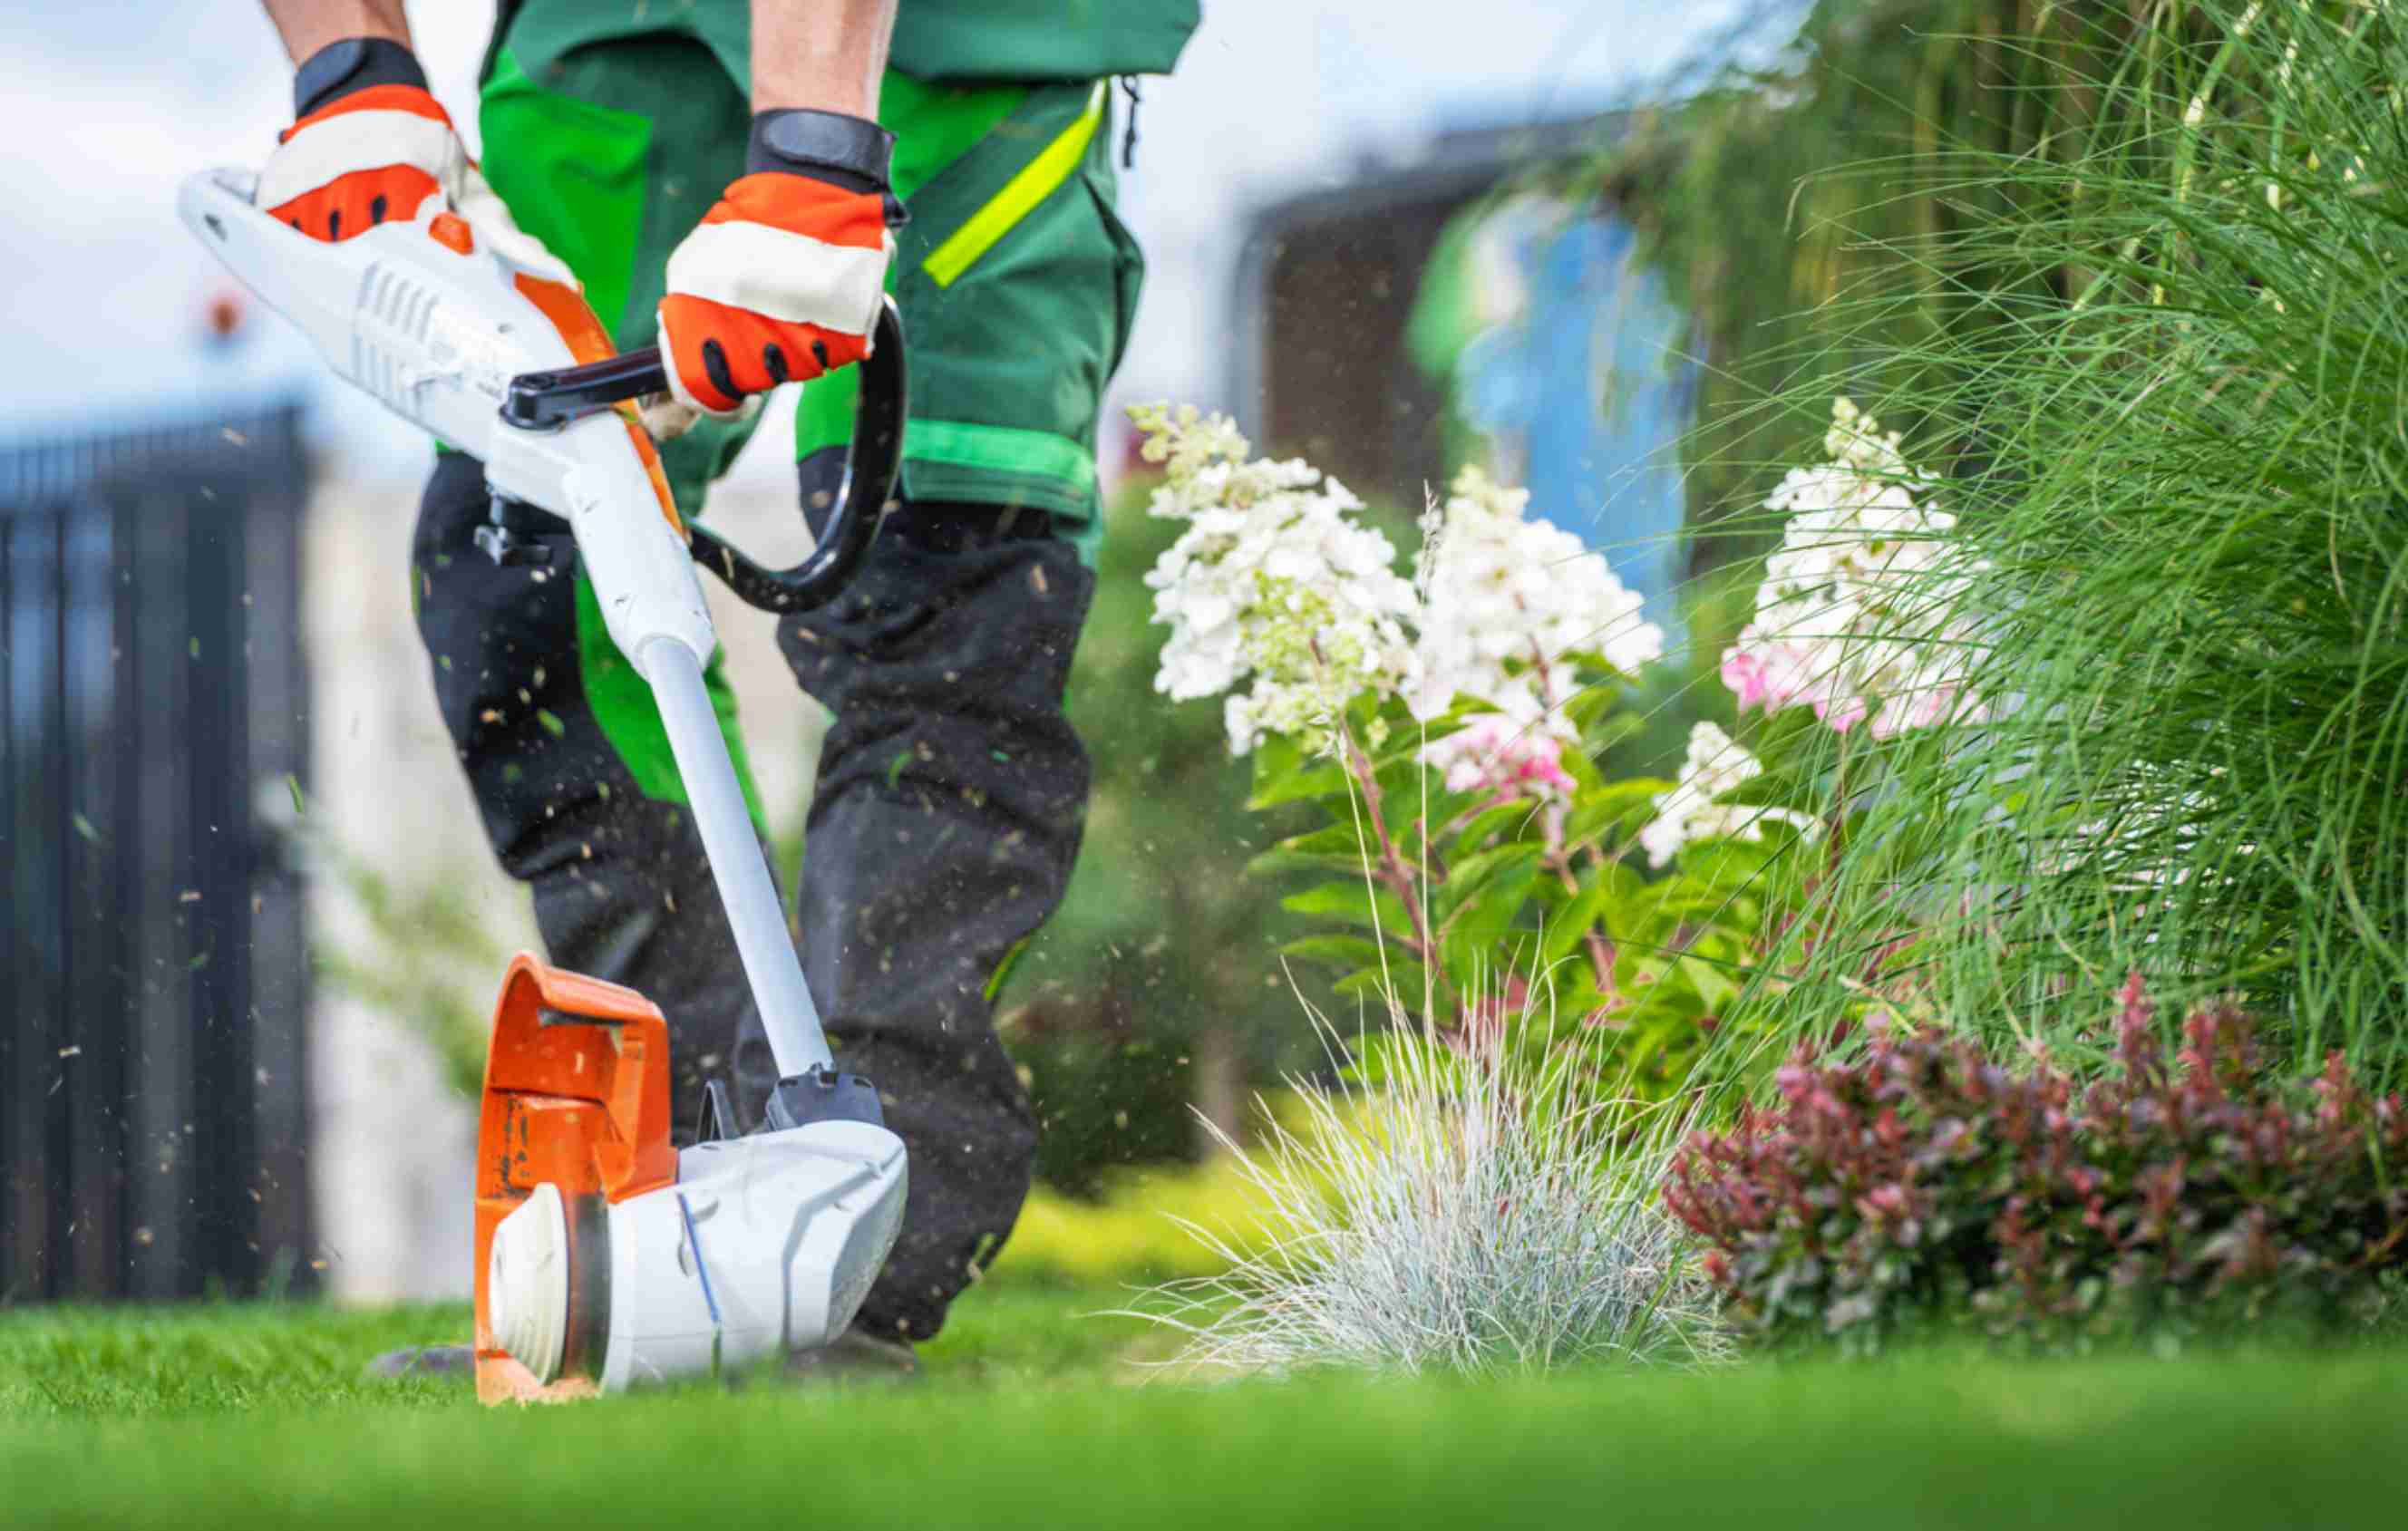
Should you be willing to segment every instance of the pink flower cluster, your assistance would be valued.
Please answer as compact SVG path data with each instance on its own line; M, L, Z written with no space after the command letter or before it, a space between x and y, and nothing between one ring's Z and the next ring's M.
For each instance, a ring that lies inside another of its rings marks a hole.
M1541 728L1518 722L1506 713L1483 714L1459 730L1431 742L1423 752L1424 761L1443 770L1447 789L1457 793L1490 787L1496 794L1492 806L1518 798L1568 801L1577 784L1561 764L1561 741Z

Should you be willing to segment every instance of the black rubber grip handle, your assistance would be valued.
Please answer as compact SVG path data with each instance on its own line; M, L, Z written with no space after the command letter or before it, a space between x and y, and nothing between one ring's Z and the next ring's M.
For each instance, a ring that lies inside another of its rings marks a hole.
M875 537L899 473L908 396L903 328L892 297L882 299L873 328L871 354L857 365L860 400L844 472L834 509L810 555L785 570L764 567L719 537L687 521L692 555L751 606L778 614L818 607L839 591L856 571ZM614 404L669 390L659 349L644 348L580 366L522 375L511 380L501 412L507 422L520 429L549 430Z
M842 479L832 512L810 553L801 563L785 569L767 569L691 520L687 522L693 556L752 607L777 614L802 610L823 604L847 584L869 551L897 484L908 403L908 377L902 322L893 298L883 298L873 328L871 354L857 365L859 402Z

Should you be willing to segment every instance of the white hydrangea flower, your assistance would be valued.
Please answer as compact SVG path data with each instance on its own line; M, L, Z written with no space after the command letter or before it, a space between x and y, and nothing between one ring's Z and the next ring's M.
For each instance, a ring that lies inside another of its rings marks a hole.
M1767 508L1790 511L1782 548L1768 561L1755 618L1722 661L1722 676L1743 708L1810 705L1823 723L1842 733L1868 720L1874 737L1944 722L1978 722L1984 711L1965 692L1965 680L1982 648L1959 599L1975 564L1952 576L1942 561L1961 557L1947 541L1956 519L1928 504L1938 480L1913 468L1902 456L1899 433L1881 434L1878 422L1843 398L1835 401L1825 465L1792 470L1766 501Z
M1572 652L1594 652L1626 676L1662 656L1663 632L1641 616L1641 598L1623 586L1601 556L1550 522L1525 519L1528 492L1497 485L1476 467L1465 468L1448 499L1424 521L1425 543L1415 561L1415 588L1421 599L1409 702L1417 718L1441 715L1460 694L1490 703L1522 723L1569 739L1574 733L1559 708L1570 697Z
M1760 840L1765 823L1787 823L1808 836L1820 828L1811 817L1791 809L1724 803L1720 800L1763 772L1762 763L1713 723L1701 721L1693 726L1684 764L1673 788L1656 798L1658 816L1641 832L1640 839L1653 867L1666 867L1685 845L1702 838L1733 837L1752 841Z
M1394 570L1395 550L1383 536L1353 518L1361 502L1301 461L1246 461L1248 444L1222 416L1202 418L1190 407L1174 417L1161 408L1132 412L1148 434L1144 453L1168 469L1149 508L1153 514L1188 523L1145 579L1155 594L1154 619L1170 626L1154 685L1176 701L1230 693L1223 708L1231 751L1245 754L1267 734L1315 736L1348 698L1367 689L1387 691L1407 667L1413 592Z
M1130 411L1146 436L1144 456L1167 468L1149 510L1187 524L1146 578L1155 594L1154 619L1169 626L1155 687L1177 701L1225 694L1224 717L1232 752L1245 754L1266 735L1293 735L1316 747L1335 712L1355 695L1404 695L1416 717L1437 717L1463 695L1495 706L1518 727L1567 743L1577 734L1561 711L1574 680L1570 654L1595 652L1626 675L1661 655L1663 637L1600 557L1552 523L1526 519L1527 493L1504 489L1468 468L1444 504L1430 508L1412 582L1399 577L1388 538L1358 521L1359 500L1303 462L1247 461L1248 444L1223 417L1150 406Z

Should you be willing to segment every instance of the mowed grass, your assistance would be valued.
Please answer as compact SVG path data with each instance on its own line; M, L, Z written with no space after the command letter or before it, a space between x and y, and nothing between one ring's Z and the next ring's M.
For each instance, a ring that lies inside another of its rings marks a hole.
M1124 1294L988 1286L965 1298L922 1383L816 1390L702 1387L557 1409L480 1410L457 1385L364 1383L358 1367L380 1349L459 1333L459 1309L355 1313L308 1308L0 1313L0 1524L199 1526L754 1524L1163 1528L1335 1525L2396 1526L2408 1523L2408 1365L2400 1351L2022 1365L1942 1354L1861 1365L1752 1363L1704 1377L1606 1371L1481 1384L1334 1378L1208 1386L1135 1363L1167 1354L1164 1339L1128 1318L1082 1317L1121 1305Z

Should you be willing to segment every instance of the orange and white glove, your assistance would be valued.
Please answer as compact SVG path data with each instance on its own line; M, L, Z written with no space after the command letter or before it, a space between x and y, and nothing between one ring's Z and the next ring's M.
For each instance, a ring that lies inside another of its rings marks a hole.
M672 391L680 402L722 418L740 412L747 398L789 381L804 381L867 357L894 247L888 229L903 216L886 186L894 136L866 120L835 113L782 109L755 116L744 176L735 181L667 260L666 294L657 312Z
M466 221L477 239L540 276L577 286L566 266L518 227L467 154L446 112L425 88L425 76L408 49L385 39L354 38L330 44L303 64L295 79L296 120L260 173L253 203L313 238L337 243L386 222L413 220L430 196Z

